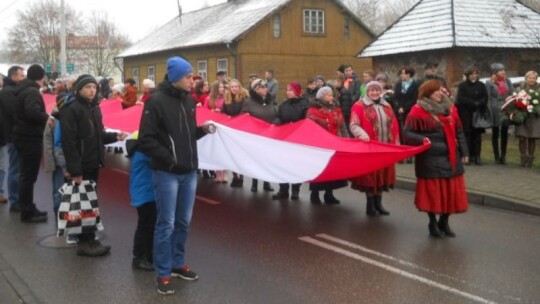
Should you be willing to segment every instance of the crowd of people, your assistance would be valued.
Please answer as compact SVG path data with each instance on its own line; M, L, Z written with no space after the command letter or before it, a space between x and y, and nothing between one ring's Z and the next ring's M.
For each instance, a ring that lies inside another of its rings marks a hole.
M229 173L225 170L199 172L196 140L216 129L213 124L195 125L195 107L203 107L232 117L246 113L277 126L308 118L332 134L368 143L372 141L396 145L430 145L429 149L415 157L416 187L415 204L418 210L428 214L428 232L433 238L456 237L448 222L450 215L467 211L468 205L464 177L464 165L472 164L481 165L481 138L485 128L491 128L494 157L497 163L505 165L509 127L513 121L500 109L505 99L513 94L514 86L505 75L505 67L499 63L492 64L492 76L485 84L479 80L479 69L468 67L454 97L441 76L437 75L437 63L427 63L423 77L415 78L415 70L407 65L398 70L399 79L395 85L390 85L388 76L367 69L360 78L349 64L339 66L334 80L328 81L319 75L307 80L304 89L300 82L292 81L286 85L286 98L279 100L279 85L272 70L267 70L263 79L252 73L245 87L239 79L228 79L223 71L217 74L213 82L194 75L191 64L178 56L167 60L167 75L157 87L151 79L143 80L143 92L139 94L136 82L130 78L115 86L113 79L97 79L90 75L81 75L76 80L56 81L53 91L57 96L57 104L52 113L46 113L42 95L46 73L40 65L32 65L26 72L19 66L11 67L0 94L0 108L2 119L0 163L5 155L9 156L8 179L8 199L0 187L0 203L9 203L11 212L19 212L22 223L47 222L47 212L39 210L34 203L33 195L42 153L45 160L45 171L52 174L53 210L57 219L62 197L58 191L66 181L79 184L86 179L98 183L100 169L104 164L105 144L126 140L127 134L107 132L103 125L99 102L103 99L119 100L124 108L144 106L140 127L126 143L127 156L131 159L130 184L131 204L137 208L138 219L133 248L132 268L156 272L158 291L163 294L172 294L171 276L195 281L199 276L190 269L184 259L185 247L194 205L198 173L221 184L229 183ZM340 204L333 191L348 186L366 194L366 216L390 215L382 203L382 194L393 188L396 180L395 164L384 168L355 178L309 184L310 203L333 205ZM540 117L530 116L524 123L516 127L522 166L531 167L534 159L535 140L540 137ZM101 244L93 229L76 234L68 234L67 241L78 245L77 254L83 256L101 256L110 252L110 246ZM281 183L272 200L298 200L301 184ZM537 72L526 73L522 89L540 91ZM231 172L230 187L244 187L244 176L239 172ZM480 127L476 124L476 116L490 113L491 125ZM259 180L252 178L250 191L257 192ZM274 192L270 182L263 181L263 191ZM7 168L0 168L1 186ZM410 158L403 161L411 164L414 159Z

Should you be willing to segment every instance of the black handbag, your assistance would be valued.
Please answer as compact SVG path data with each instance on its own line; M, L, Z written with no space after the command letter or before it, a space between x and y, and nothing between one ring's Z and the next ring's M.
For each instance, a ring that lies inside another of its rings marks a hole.
M490 106L486 106L484 111L477 110L473 112L472 123L473 127L479 129L483 129L490 128L494 127L493 116Z

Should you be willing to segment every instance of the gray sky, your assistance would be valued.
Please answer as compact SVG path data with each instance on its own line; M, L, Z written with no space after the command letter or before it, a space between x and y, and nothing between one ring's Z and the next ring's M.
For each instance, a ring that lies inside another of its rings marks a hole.
M65 0L65 4L89 17L91 11L104 11L108 13L109 19L115 23L122 33L127 35L134 42L142 38L150 33L155 29L169 21L178 14L178 4L177 0L156 0L152 1L144 0L133 0L129 1L121 0ZM2 0L0 3L0 49L7 39L7 29L13 27L16 23L17 11L25 9L29 3L33 3L41 0ZM226 2L226 0L180 0L184 12L186 12L198 9L205 5L213 5L219 3ZM60 5L60 0L53 0L58 2Z

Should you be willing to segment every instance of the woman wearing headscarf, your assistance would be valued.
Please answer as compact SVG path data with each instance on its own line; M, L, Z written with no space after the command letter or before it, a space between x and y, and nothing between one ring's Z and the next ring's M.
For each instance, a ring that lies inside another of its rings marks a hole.
M423 83L419 90L419 98L416 105L412 109L406 120L403 132L404 143L410 145L419 145L431 143L431 147L426 151L416 156L415 169L417 180L415 200L415 204L419 211L427 212L429 217L429 233L433 238L450 237L455 237L455 233L451 229L449 225L449 218L450 214L465 212L468 208L468 202L465 185L463 163L468 163L468 150L460 119L456 108L443 91L441 83L437 80L430 80ZM439 219L435 218L438 213L440 215Z
M384 143L399 144L399 127L391 105L387 101L382 98L383 88L381 84L377 81L371 81L366 84L366 94L358 101L353 105L351 113L350 130L355 138L365 142L375 141ZM382 206L382 192L393 188L396 179L395 166L391 166L358 177L352 178L352 188L366 193L366 214L369 216L374 216L378 214L385 215L391 214Z
M339 106L334 101L333 92L330 87L325 86L319 89L316 96L316 100L309 106L306 117L312 120L332 134L339 136L347 137L347 133L342 112ZM335 198L333 194L333 190L347 186L347 181L343 180L339 180L337 181L333 181L317 183L311 183L310 186L311 193L310 200L312 204L321 204L321 201L319 197L319 191L325 191L324 200L326 204L338 204L341 202Z
M519 140L519 148L521 156L521 166L530 168L533 164L535 151L535 143L536 139L540 138L540 117L535 114L532 114L528 116L523 124L516 127L515 133ZM525 81L521 86L521 88L530 94L530 90L540 93L540 83L538 83L538 73L534 71L530 71L525 74Z
M283 124L295 122L305 118L309 103L307 99L302 94L302 90L301 85L297 82L292 82L287 85L286 94L288 99L281 103L278 109L277 117L275 123L278 124ZM289 183L279 183L279 191L271 197L275 200L288 199L289 197ZM291 200L299 200L299 192L301 184L290 184L291 192Z

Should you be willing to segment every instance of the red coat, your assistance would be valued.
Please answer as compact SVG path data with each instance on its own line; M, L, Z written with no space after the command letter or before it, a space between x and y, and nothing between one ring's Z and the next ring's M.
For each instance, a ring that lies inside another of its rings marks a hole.
M312 120L327 130L334 135L338 135L340 129L344 123L344 119L340 108L334 104L326 103L321 101L317 101L317 103L310 105L310 107L307 111L306 117Z
M136 104L137 98L138 89L137 88L133 86L130 86L126 88L126 92L125 92L122 104L124 109L132 106Z
M351 113L351 124L356 124L364 130L372 141L377 141L381 142L399 144L399 131L396 117L390 104L385 101L381 101L386 119L386 123L385 130L386 138L379 138L380 119L380 115L377 111L375 105L371 100L360 100L353 105ZM394 186L396 180L395 165L394 165L360 176L351 179L351 188L368 193L380 195L382 191L387 191Z

